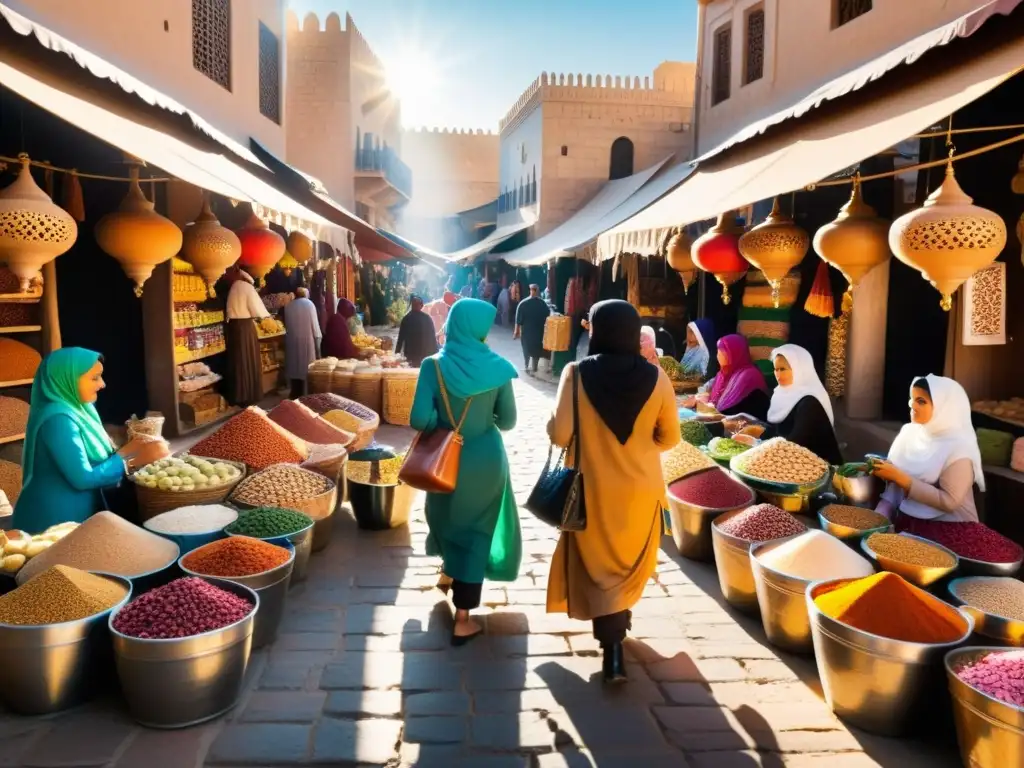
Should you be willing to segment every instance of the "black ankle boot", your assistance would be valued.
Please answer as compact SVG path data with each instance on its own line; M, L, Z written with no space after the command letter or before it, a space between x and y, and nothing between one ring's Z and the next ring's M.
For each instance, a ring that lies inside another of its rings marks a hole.
M605 683L614 684L624 683L628 680L625 665L623 644L621 642L606 646L603 648L603 678Z

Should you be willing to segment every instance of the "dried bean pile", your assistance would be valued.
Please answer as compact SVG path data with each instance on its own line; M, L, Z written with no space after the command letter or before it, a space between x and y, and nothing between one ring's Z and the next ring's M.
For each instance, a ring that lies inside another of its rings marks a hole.
M5 492L11 505L15 504L20 494L22 487L22 469L19 465L9 461L0 460L0 490Z
M39 325L36 310L38 305L26 303L16 303L4 302L0 304L0 327L10 327Z
M330 490L333 482L319 474L291 464L279 464L268 468L244 479L236 488L231 497L233 501L256 506L272 506L287 507L296 503L311 499Z
M952 567L957 562L950 554L941 549L920 540L897 534L887 533L875 533L867 538L867 546L878 555L910 565L922 567L935 567L939 568Z
M992 652L975 661L965 664L955 671L961 680L985 694L1017 707L1024 707L1024 650Z
M872 510L850 505L831 504L822 509L821 514L828 521L836 524L860 530L868 530L885 526L891 522L883 515Z
M241 597L194 577L178 579L144 594L131 602L118 612L113 621L114 629L125 635L145 639L164 639L188 637L219 629L239 621L253 611L253 604Z
M205 576L226 577L240 577L260 574L282 565L288 561L290 554L287 549L254 538L238 537L230 537L203 546L193 551L182 559L182 565L189 570Z
M1016 579L1005 577L998 577L989 579L959 581L953 588L954 593L967 604L984 612L1024 622L1024 584Z
M718 468L714 468L687 476L672 483L670 490L675 497L687 503L713 509L727 509L751 503L752 494L748 488L732 479L726 472Z
M1016 562L1024 558L1024 549L1008 538L979 522L957 523L945 523L937 522L928 526L926 537L950 549L959 556L991 563L1009 563Z
M7 381L29 380L34 378L36 372L41 362L41 356L36 350L25 344L6 337L0 337L0 380Z
M154 532L166 534L187 534L208 533L222 530L238 518L238 512L230 507L218 504L184 506L155 516L145 522L144 527Z
M669 451L661 454L662 473L667 485L678 479L701 469L713 467L715 462L704 453L685 441L682 441Z
M216 431L195 445L190 452L194 455L240 462L258 471L279 463L300 463L308 457L308 448L305 443L269 419L265 411L253 405L232 418Z
M743 454L743 458L738 460L740 470L753 477L772 482L801 484L820 480L828 470L828 464L806 448L781 438L773 438Z
M26 401L12 397L0 396L0 440L24 434L28 420L29 405Z
M783 510L770 504L760 504L749 508L720 523L714 523L723 533L748 541L766 541L798 534L807 530L805 525Z
M312 518L295 510L272 507L261 507L240 514L237 520L226 527L227 533L263 539L290 535L306 528L313 523Z
M129 591L125 586L113 580L73 568L60 565L51 568L0 598L0 623L15 625L46 625L78 620L108 610L125 598Z
M311 409L297 401L284 400L268 413L269 418L289 432L311 444L333 444L348 445L354 438L354 434L347 432L328 422Z

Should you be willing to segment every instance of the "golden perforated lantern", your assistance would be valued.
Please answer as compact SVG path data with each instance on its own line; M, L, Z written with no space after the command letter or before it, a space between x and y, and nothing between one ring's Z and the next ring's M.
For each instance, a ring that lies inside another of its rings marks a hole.
M691 241L684 231L679 231L669 239L666 248L666 259L669 266L678 273L684 287L684 291L688 291L696 276L697 268L693 261L691 254Z
M78 230L74 218L52 201L33 179L28 155L20 154L21 169L15 181L0 192L0 262L5 262L12 273L18 277L21 292L28 292L32 281L38 279L42 266L69 250L76 241Z
M841 272L848 282L848 288L843 299L844 309L852 308L852 291L866 274L889 258L890 254L888 239L889 223L878 216L874 209L862 199L859 179L855 179L850 199L841 209L836 219L818 229L813 240L813 247L820 258Z
M135 282L135 296L142 297L143 285L157 265L174 257L181 249L183 238L181 230L171 221L155 212L153 203L146 198L139 184L139 167L131 167L131 179L128 193L117 210L106 215L97 224L94 231L96 241L104 251L117 260L128 277Z
M743 230L737 226L735 211L730 210L720 214L715 225L695 241L691 247L691 258L698 268L712 274L722 286L722 300L727 306L730 302L729 286L741 279L748 272L749 264L739 252L738 243Z
M782 280L804 259L810 245L810 235L789 217L783 214L779 206L779 199L775 198L772 209L765 221L751 229L740 237L738 244L741 255L751 264L761 270L771 287L771 294L774 307L778 308L780 304L780 292Z
M279 234L270 229L266 223L253 212L243 228L237 231L241 244L242 250L239 263L256 279L257 285L283 256L285 251L285 241Z
M241 242L234 232L222 226L210 208L208 196L204 193L202 210L193 223L186 226L183 235L182 255L205 280L211 297L215 296L214 287L217 280L239 259L241 252Z
M314 245L312 240L304 234L296 230L289 233L287 240L287 252L290 253L298 265L303 265L312 257L314 250Z
M957 181L950 160L943 182L927 199L922 207L908 213L894 221L889 231L889 245L896 257L922 274L942 295L940 306L948 312L952 306L952 294L978 270L990 264L998 257L1006 243L1007 235L1005 223L996 213L972 204L972 198L965 194Z

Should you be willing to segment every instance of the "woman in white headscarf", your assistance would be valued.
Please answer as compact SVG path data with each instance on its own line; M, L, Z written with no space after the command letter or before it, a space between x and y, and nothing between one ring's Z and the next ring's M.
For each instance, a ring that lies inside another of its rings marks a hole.
M816 371L812 357L806 349L791 343L775 348L772 353L775 374L778 384L772 395L767 417L770 426L763 437L780 436L806 448L831 464L837 465L843 463L842 457L834 429L834 417L831 401Z
M972 424L970 402L962 386L952 379L933 375L915 379L911 388L911 423L904 425L889 451L888 461L874 462L872 472L888 483L878 510L891 517L897 511L895 522L898 531L904 530L928 537L928 524L978 522L978 514L973 495L974 484L984 491L985 484L980 451Z

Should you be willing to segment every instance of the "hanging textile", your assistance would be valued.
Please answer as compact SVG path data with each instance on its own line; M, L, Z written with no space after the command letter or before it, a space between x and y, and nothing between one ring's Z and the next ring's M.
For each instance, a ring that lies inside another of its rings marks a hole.
M1006 262L996 262L970 276L964 285L962 342L965 346L1002 345L1006 343L1006 314L1007 306Z
M846 384L846 366L849 325L852 310L830 320L828 339L828 347L825 371L825 386L829 396L840 397L845 394Z

